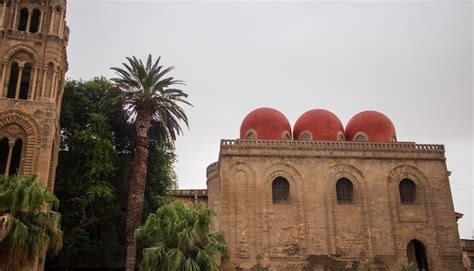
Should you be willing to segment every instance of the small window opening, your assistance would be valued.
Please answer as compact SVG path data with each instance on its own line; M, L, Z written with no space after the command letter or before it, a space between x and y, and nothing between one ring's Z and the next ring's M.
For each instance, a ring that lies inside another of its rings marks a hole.
M287 180L282 177L278 177L273 181L272 186L272 195L273 203L289 203L290 198L289 197L289 184Z
M366 136L363 134L358 134L354 137L354 141L360 142L364 142L368 141Z
M27 23L29 15L28 9L26 8L22 8L20 11L20 17L18 26L18 30L21 31L26 31L27 29Z
M346 178L342 178L337 181L336 185L336 189L337 199L338 204L351 204L353 201L353 185L351 181Z
M10 76L8 84L7 98L15 98L17 84L18 82L19 70L19 66L17 62L13 62L11 65L10 72Z
M6 170L8 156L9 148L9 142L7 138L4 138L0 140L0 174L3 175L5 174Z
M31 64L27 63L24 67L23 69L22 76L21 80L20 87L19 99L25 99L25 101L28 97L28 93L30 84L31 70L32 69Z
M304 141L310 141L312 138L312 136L310 132L305 132L301 133L301 134L299 138L299 140Z
M416 186L414 182L412 180L408 179L404 179L399 183L400 199L402 204L412 204L416 203Z
M41 11L38 9L34 9L31 18L30 27L29 31L33 33L35 33L39 32L39 26L41 14Z
M21 160L21 156L22 152L23 142L21 139L17 139L14 146L12 151L12 155L9 172L9 175L15 175L19 174L19 169Z

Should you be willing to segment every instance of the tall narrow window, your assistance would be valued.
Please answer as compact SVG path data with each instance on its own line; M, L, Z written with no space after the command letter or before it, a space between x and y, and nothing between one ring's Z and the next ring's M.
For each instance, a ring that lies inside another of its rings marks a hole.
M20 87L19 99L26 99L28 98L28 94L30 83L31 73L32 67L30 63L26 63L23 69Z
M11 163L10 164L9 175L12 175L19 174L19 169L21 161L21 157L22 153L23 142L21 139L17 139L15 142L15 144L12 151Z
M353 201L353 185L351 181L346 178L342 178L337 181L336 185L336 189L337 199L338 204L351 204Z
M412 180L408 179L404 179L399 183L400 199L402 204L414 204L416 201L416 186L414 182Z
M18 82L19 70L19 66L17 62L13 62L11 65L10 71L10 75L8 83L8 87L7 98L15 98L17 84Z
M18 26L18 30L21 31L26 31L27 29L27 24L29 13L27 8L22 8L20 11L20 17Z
M6 171L7 159L8 161L9 143L8 138L4 138L0 140L0 175L4 175Z
M29 31L33 33L36 33L40 31L39 26L40 22L41 12L39 9L34 9L32 14L31 19L30 27Z
M284 178L282 177L278 177L273 181L272 186L272 195L273 203L289 203L290 200L289 185L288 181Z

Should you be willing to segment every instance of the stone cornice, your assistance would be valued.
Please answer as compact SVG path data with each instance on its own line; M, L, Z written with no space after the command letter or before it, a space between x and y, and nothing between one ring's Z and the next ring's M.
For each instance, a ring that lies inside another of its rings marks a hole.
M270 140L231 140L223 139L221 143L220 155L224 156L228 155L249 156L270 156L305 157L310 156L314 157L375 158L424 159L435 159L444 160L444 146L432 144L417 144L413 142L363 142L341 141L309 141L287 140L276 141Z

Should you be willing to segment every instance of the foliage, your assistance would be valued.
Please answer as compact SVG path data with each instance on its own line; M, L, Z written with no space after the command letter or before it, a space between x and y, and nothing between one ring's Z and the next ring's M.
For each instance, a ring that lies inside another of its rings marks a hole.
M149 215L144 225L139 227L135 233L136 238L140 241L143 246L143 259L141 265L141 270L183 270L190 271L207 270L209 271L218 270L218 266L214 260L215 255L225 255L227 250L222 233L210 233L209 230L214 214L209 210L200 205L185 206L182 202L176 201L161 207L154 213Z
M160 56L155 62L150 54L145 63L135 57L127 57L127 63L123 63L123 68L114 67L110 69L115 71L118 77L111 80L117 85L110 93L110 105L115 106L129 113L129 120L134 122L136 139L134 147L133 167L129 183L127 214L126 225L127 247L126 270L134 270L136 259L136 243L133 235L142 220L146 194L145 184L147 180L148 165L150 161L150 150L154 151L154 145L150 143L150 139L171 144L182 131L180 122L184 122L188 127L188 119L180 104L192 105L186 99L188 95L174 86L184 84L183 82L167 75L174 67L165 68L159 64ZM152 135L153 127L158 127Z
M176 140L176 136L182 133L182 129L180 123L182 120L188 127L188 119L183 109L178 105L181 103L192 106L186 99L189 96L180 89L173 87L177 85L184 85L184 81L176 80L172 77L164 77L175 68L173 66L165 68L159 64L160 56L154 63L150 54L145 64L140 60L135 57L126 57L128 63L122 63L123 68L113 67L112 69L117 73L118 77L111 80L119 87L115 89L110 94L111 101L113 105L117 105L130 112L130 119L138 118L139 113L149 114L162 127L157 131L161 131L160 136L171 141Z
M420 270L417 266L416 264L412 263L405 263L401 265L402 269L402 271L420 271Z
M134 125L128 121L128 113L123 109L109 107L108 95L112 88L112 83L104 77L97 77L87 81L66 80L61 115L61 148L56 178L56 192L62 203L61 210L63 214L62 225L64 232L64 247L59 258L54 261L50 258L48 264L55 264L73 266L86 258L100 268L110 263L123 261L124 253L123 241L124 237L126 198L135 136ZM172 166L175 160L174 149L171 144L163 144L156 139L149 142L154 147L150 157L146 188L147 192L146 205L153 209L161 204L160 198L168 188L174 186L176 181Z
M0 176L0 270L20 270L25 267L34 262L36 257L46 248L57 254L62 246L62 240L63 234L60 228L60 214L54 210L58 209L59 202L57 198L46 188L35 182L36 176L20 177L15 175L13 176ZM53 210L49 210L51 206Z

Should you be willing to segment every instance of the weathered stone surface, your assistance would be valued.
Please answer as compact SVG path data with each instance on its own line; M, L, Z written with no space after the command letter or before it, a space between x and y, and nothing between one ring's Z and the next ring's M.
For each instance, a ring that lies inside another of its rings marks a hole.
M408 262L407 245L413 239L421 241L425 247L430 270L462 270L461 250L445 161L443 145L418 145L414 143L332 142L270 141L222 140L219 161L207 168L208 207L218 214L213 229L223 231L230 250L229 258L223 260L222 270L249 270L259 267L269 270L400 270L400 264ZM289 203L272 203L272 182L277 177L284 177L290 185ZM339 205L336 194L336 182L341 178L347 178L353 183L353 203ZM399 182L406 177L416 184L416 204L400 204Z

